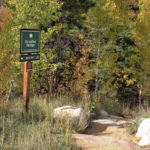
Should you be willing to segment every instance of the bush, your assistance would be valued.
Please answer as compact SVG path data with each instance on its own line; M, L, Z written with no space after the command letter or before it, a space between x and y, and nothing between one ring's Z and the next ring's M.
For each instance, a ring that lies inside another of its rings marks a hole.
M123 117L130 118L133 116L136 109L136 108L129 109L131 108L127 105L125 105L117 100L116 98L116 100L106 99L106 100L101 102L101 109L102 109L108 112L108 114L118 115Z
M123 113L122 108L122 107L120 103L116 100L107 99L101 102L101 109L103 109L109 113L109 114L118 115L122 115L122 111Z

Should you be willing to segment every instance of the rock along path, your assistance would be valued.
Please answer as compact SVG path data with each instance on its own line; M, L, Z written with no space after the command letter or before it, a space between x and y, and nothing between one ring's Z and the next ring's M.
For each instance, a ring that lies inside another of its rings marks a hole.
M150 150L150 147L142 147L138 146L139 139L138 141L135 137L135 135L130 135L125 128L127 124L131 123L131 120L120 118L116 119L115 117L112 119L103 119L93 120L90 125L85 131L85 134L73 134L73 136L76 140L77 145L82 149L80 150Z

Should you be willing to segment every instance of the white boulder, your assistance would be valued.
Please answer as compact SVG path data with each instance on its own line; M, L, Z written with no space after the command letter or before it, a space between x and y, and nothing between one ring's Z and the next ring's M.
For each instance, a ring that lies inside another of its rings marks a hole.
M54 110L52 114L52 117L55 119L64 119L62 118L68 119L74 122L75 123L82 123L86 125L87 125L87 117L85 112L82 108L78 108L71 106L61 106L63 107L59 107L55 109Z
M139 145L140 146L146 146L150 145L150 135L148 135L144 137L140 140Z
M136 136L137 137L141 138L141 141L139 143L140 146L145 146L150 145L150 118L146 118L148 119L144 119L141 123L138 129Z

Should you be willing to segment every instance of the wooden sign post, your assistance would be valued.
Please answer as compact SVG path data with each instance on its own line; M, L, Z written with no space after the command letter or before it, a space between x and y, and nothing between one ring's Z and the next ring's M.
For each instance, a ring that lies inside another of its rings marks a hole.
M20 34L20 62L24 62L24 76L23 93L23 105L26 111L28 111L29 107L30 95L30 79L32 68L32 60L39 60L40 58L40 30L34 29L21 29ZM32 54L35 53L37 54Z
M30 77L32 69L32 62L28 61L26 62L24 62L24 80L23 95L23 103L24 107L26 110L27 111L28 111L28 107L30 98Z

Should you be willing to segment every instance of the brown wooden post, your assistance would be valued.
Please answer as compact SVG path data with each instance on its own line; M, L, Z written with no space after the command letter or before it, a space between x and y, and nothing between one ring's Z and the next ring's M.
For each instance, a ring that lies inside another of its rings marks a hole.
M26 111L28 111L30 96L30 78L32 67L32 62L28 61L26 62L24 62L24 80L23 95L23 104Z

